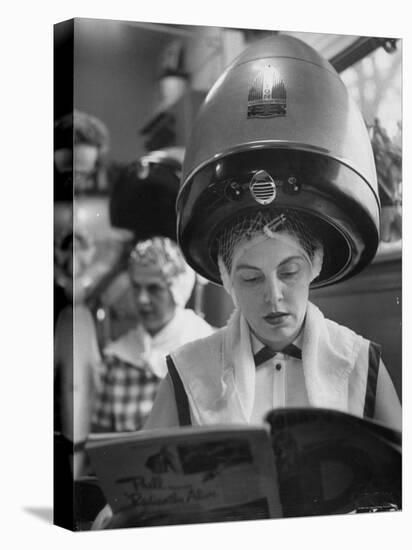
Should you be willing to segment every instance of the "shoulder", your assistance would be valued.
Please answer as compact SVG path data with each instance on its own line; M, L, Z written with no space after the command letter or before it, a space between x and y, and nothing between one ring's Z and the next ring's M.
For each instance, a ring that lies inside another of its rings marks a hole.
M342 325L330 319L325 318L325 323L328 330L328 335L333 346L349 353L357 355L362 352L368 352L371 342L367 339L350 328L344 325ZM375 344L374 344L377 348L379 347Z
M326 318L317 306L311 303L309 305L307 318L308 324L307 328L310 335L321 340L328 349L331 350L336 357L347 358L352 365L368 353L370 342L352 329L333 320Z
M210 334L204 337L199 338L189 342L181 346L172 352L171 355L174 360L181 361L186 359L199 357L202 358L204 354L208 354L214 351L220 351L226 327L215 330Z

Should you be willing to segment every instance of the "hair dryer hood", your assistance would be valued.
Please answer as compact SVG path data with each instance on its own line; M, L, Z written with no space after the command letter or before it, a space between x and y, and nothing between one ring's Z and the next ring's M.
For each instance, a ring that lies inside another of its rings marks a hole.
M177 202L179 242L190 265L209 280L220 283L216 254L216 237L223 226L233 218L257 208L278 211L286 208L299 210L319 234L324 242L325 258L322 271L312 286L323 286L353 276L374 258L379 241L379 203L375 165L368 132L360 112L334 68L313 49L303 42L288 35L276 35L253 44L232 63L211 89L196 119L186 151L182 181Z

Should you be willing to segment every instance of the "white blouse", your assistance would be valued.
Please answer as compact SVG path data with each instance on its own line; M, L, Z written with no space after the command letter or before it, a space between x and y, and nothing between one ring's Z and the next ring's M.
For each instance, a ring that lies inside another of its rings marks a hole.
M257 367L256 371L255 392L255 397L251 420L252 423L261 423L269 411L275 408L290 407L308 407L310 406L307 394L302 364L302 360L278 352L274 357L266 361ZM252 344L252 350L254 355L265 346L251 334ZM300 334L293 344L301 349L302 345L302 337Z

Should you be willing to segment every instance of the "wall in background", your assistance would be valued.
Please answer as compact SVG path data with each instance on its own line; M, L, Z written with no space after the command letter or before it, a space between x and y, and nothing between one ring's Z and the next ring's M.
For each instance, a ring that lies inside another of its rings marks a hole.
M109 158L120 162L132 160L145 152L142 139L139 133L140 128L153 112L156 104L156 63L157 53L168 40L167 36L159 32L151 32L126 23L107 20L75 19L75 78L74 101L75 107L98 117L106 124L110 133L111 143Z

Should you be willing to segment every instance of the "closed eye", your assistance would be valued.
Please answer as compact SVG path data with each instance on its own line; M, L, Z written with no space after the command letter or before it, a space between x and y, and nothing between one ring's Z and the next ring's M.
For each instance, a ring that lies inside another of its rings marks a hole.
M299 274L301 270L298 266L295 267L281 270L278 274L279 278L286 280L289 280L295 278Z
M239 274L242 281L246 283L252 283L257 282L261 280L263 276L262 274L256 271L247 271L245 270Z
M247 285L255 285L260 284L265 280L265 276L262 274L258 274L254 275L242 276L242 281Z

